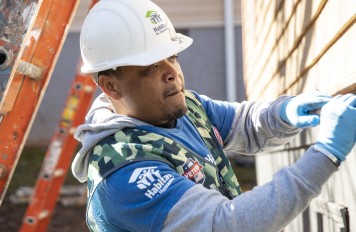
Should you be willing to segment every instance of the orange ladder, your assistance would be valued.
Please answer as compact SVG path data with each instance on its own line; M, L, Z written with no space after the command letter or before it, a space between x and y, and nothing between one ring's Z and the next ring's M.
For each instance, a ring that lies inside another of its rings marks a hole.
M25 232L33 231L35 232L46 231L54 211L61 187L64 181L78 143L73 137L73 133L76 127L82 123L92 101L96 89L96 85L90 76L81 74L79 71L72 84L61 119L54 135L51 141L45 156L32 196L24 217L23 223L20 231Z
M39 0L37 4L32 1L14 1L5 1L4 4L10 4L21 2L32 2L36 8L36 12L33 17L25 38L22 43L21 49L11 71L0 105L1 122L0 123L0 206L1 204L20 156L34 119L47 86L68 31L69 25L79 3L79 0Z
M27 137L57 60L68 31L69 25L79 4L79 0L41 0L37 3L33 0L19 1L11 2L10 9L16 7L16 11L21 12L25 6L35 7L32 24L29 24L25 39L13 45L12 50L17 52L12 53L16 58L12 64L8 64L3 55L9 55L5 49L1 50L6 44L0 39L0 65L7 64L11 70L7 84L1 100L0 113L0 207L20 156ZM46 231L55 207L59 193L77 146L77 142L73 137L73 133L78 125L82 123L95 93L96 85L89 76L78 71L74 79L66 101L66 105L56 131L52 138L47 151L28 207L22 224L21 231ZM26 31L19 31L17 37L21 37ZM93 0L91 6L95 4L98 0ZM5 12L10 17L11 13ZM22 51L17 50L20 46ZM0 98L2 93L0 88Z
M83 123L86 114L91 104L96 88L96 84L89 75L81 73L79 69L82 64L81 60L78 65L78 72L72 83L63 113L58 125L47 150L31 199L24 217L20 231L25 232L37 232L46 231L55 208L61 187L63 184L78 143L73 136L76 127ZM93 0L90 7L91 8L98 0Z

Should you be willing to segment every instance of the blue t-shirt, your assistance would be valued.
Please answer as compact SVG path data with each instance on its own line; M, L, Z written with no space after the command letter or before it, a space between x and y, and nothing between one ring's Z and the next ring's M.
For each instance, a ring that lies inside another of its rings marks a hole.
M164 223L166 217L170 210L185 192L195 184L195 183L180 175L168 165L162 162L156 161L145 161L143 162L136 162L126 166L118 170L102 181L98 186L92 197L90 208L91 214L96 218L97 226L104 231L159 231ZM157 133L170 138L180 143L190 150L208 160L213 159L210 154L208 149L196 129L189 120L186 115L177 120L176 128L169 129L151 126L139 126L138 128ZM225 140L231 128L235 112L235 107L231 103L213 100L205 96L195 94L202 104L210 120L219 132L223 141Z

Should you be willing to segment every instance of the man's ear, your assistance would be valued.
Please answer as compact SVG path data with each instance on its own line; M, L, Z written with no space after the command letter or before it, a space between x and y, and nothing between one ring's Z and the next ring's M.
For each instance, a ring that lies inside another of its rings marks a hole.
M120 84L118 79L117 78L106 75L101 74L99 78L99 85L104 93L109 96L113 99L115 100L119 100L121 97L120 88L119 84Z

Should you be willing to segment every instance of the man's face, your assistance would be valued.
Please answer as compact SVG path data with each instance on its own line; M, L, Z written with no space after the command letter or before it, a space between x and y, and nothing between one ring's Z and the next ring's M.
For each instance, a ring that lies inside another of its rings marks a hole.
M156 126L172 127L177 119L185 114L187 110L184 92L184 77L176 55L149 66L131 66L121 67L122 75L124 77L119 79L121 96L120 100L123 106L126 115L136 118Z

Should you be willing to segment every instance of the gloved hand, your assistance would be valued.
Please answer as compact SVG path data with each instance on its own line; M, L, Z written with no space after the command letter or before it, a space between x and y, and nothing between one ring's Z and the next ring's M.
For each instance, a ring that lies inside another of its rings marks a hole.
M335 97L328 103L322 108L320 118L321 116L320 130L318 138L316 144L321 147L325 149L335 156L341 161L344 161L346 157L351 151L356 141L356 95L350 94L344 95L339 95Z
M317 113L313 113L312 111L318 110L328 102L332 97L318 92L313 93L307 93L298 95L284 102L281 108L280 115L281 119L286 122L298 128L302 128L311 127L319 125L320 117Z

